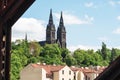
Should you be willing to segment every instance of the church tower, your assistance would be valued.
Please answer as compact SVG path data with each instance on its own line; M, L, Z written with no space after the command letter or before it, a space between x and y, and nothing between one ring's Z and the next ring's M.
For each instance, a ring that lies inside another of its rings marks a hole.
M56 30L55 27L53 20L52 12L52 8L50 11L49 20L46 31L46 43L50 44L54 44L56 42L55 35Z
M62 48L66 48L66 31L63 20L62 11L61 14L59 25L57 31L57 42L61 43L60 44L61 49Z

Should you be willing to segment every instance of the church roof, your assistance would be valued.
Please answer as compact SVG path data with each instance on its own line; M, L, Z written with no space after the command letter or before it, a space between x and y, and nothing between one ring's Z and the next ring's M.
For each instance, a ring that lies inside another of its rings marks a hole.
M45 46L46 42L47 41L40 41L38 42L41 46Z

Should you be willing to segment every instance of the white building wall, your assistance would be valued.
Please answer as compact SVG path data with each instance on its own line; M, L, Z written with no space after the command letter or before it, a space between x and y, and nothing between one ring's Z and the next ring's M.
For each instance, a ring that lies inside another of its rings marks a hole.
M59 80L74 80L74 72L67 66L64 67L64 68L59 71ZM70 73L71 71L71 75Z
M46 72L42 67L42 74L41 72L42 76L41 75L42 79L43 80L50 80L46 78Z

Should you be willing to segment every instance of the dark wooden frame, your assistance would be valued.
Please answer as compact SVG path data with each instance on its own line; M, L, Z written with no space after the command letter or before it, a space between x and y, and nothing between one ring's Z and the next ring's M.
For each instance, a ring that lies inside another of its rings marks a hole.
M0 80L10 80L10 64L11 52L10 54L11 46L11 30L12 26L22 15L32 4L35 0L0 0Z

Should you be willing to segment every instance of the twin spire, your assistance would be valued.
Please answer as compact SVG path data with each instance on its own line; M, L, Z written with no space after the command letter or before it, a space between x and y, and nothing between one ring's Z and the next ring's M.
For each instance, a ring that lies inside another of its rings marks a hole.
M49 20L49 24L54 24L53 19L52 13L52 9L50 9L50 13ZM62 14L62 10L61 12L61 16L60 19L59 26L62 26L60 27L64 26L63 18Z
M59 25L57 30L57 34L56 36L56 31L55 26L53 21L52 10L53 9L50 10L49 21L47 25L46 34L46 43L51 44L57 43L61 48L66 48L66 30L64 26L63 18L62 11L61 13ZM57 35L57 39L56 37Z

